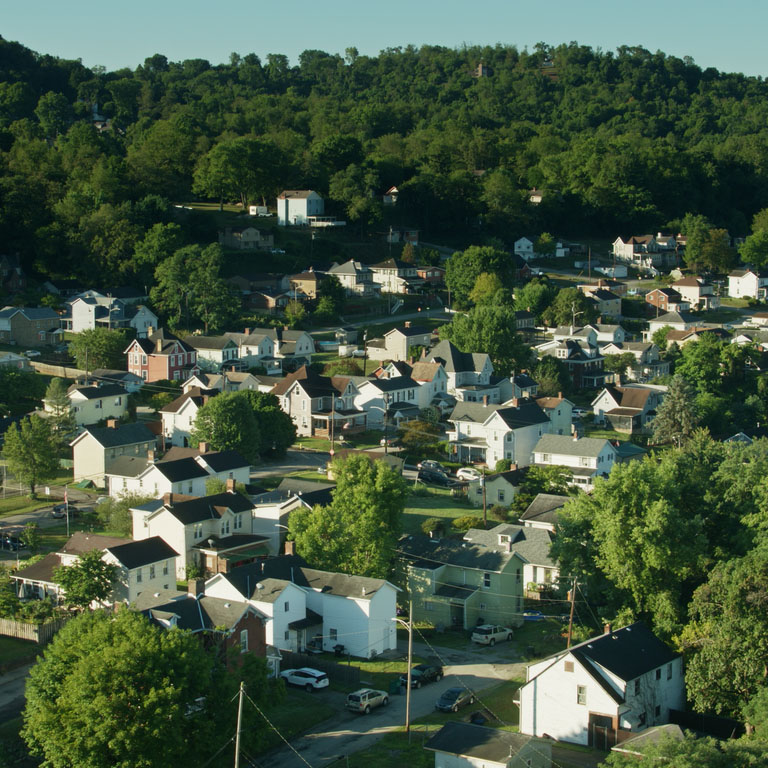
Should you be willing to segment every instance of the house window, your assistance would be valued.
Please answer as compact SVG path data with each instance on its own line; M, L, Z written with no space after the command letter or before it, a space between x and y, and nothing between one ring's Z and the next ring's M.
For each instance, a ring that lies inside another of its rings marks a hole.
M661 678L661 669L656 669L655 672L655 678L656 680L660 680Z
M590 465L590 459L587 457L580 457L579 462L581 467L589 467Z
M246 629L240 632L240 652L244 653L248 651L248 630Z
M574 671L574 662L572 661L565 661L564 664L564 671L569 673L573 673Z
M163 575L168 575L169 569L168 561L165 561L163 565Z
M284 604L284 612L288 612L289 610L289 603L287 600Z
M673 675L673 666L670 662L667 666L667 674L666 678L667 680L671 680Z
M136 582L138 583L142 583L142 570L143 569L139 568L136 573Z
M549 454L543 453L545 454L541 454L541 461L544 463L549 463L551 460L551 455Z
M505 494L503 490L499 490L498 493L498 501L500 502L504 502L505 498Z
M188 487L188 494L192 494L193 490L193 483L191 482L189 482Z
M338 638L338 634L337 629L333 628L329 628L329 636L330 642L334 643L336 642Z
M578 685L577 688L577 705L586 705L587 691L586 686Z
M155 576L155 566L156 565L152 564L149 567L149 578L154 580Z
M660 705L657 705L655 708L655 717L659 718L661 710Z
M638 680L635 680L634 689L634 693L636 696L640 694L640 688L641 684L640 679L636 679Z
M484 573L483 576L483 584L484 588L490 588L491 584L491 574L489 573Z
M290 637L290 631L287 629L286 628L284 635L284 637L285 641L289 641Z
M434 611L434 603L430 601L426 601L423 603L423 607L426 612L430 612Z
M481 495L482 495L483 491L482 485L476 489L476 494Z

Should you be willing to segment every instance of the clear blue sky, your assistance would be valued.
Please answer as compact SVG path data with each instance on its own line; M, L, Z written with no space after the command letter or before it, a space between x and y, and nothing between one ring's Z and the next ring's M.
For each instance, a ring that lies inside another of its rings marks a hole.
M230 52L255 53L264 59L267 53L284 53L295 65L299 53L308 48L343 54L346 47L356 46L361 54L376 55L382 48L408 45L437 44L447 46L501 43L532 47L538 40L554 45L569 41L612 50L619 45L637 45L679 56L691 55L699 66L768 76L768 47L764 44L768 21L768 0L522 0L316 0L221 2L194 0L135 0L126 3L115 0L9 0L3 8L0 35L37 51L67 58L81 58L86 66L103 65L108 69L133 68L153 53L162 53L173 61L199 57L216 64L228 60Z

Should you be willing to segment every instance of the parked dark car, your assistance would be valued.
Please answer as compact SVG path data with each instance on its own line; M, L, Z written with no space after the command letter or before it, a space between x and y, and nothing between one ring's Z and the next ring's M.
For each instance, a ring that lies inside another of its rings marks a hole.
M456 712L462 707L473 704L475 700L474 695L468 690L464 688L454 687L445 691L436 702L436 709L446 712Z
M4 534L0 538L0 548L11 551L17 551L26 548L26 546L22 540L14 535Z
M438 462L434 460L423 460L416 465L419 470L428 470L433 471L440 472L447 475L447 472L444 466Z
M442 472L433 470L421 469L418 473L418 480L427 484L437 485L443 487L454 487L460 484L450 478Z
M413 667L411 671L411 687L419 689L424 684L441 680L444 674L442 666L425 664L420 664ZM407 685L407 675L403 674L400 678L401 685Z
M67 511L67 505L63 502L54 506L50 515L55 518L62 518L66 517ZM69 513L70 517L75 517L79 515L79 509L75 505L70 503L68 506L69 508Z

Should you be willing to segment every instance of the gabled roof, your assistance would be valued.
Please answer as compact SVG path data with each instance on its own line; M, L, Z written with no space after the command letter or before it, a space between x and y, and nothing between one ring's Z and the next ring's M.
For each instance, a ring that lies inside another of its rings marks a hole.
M549 554L551 543L550 533L543 529L510 524L500 524L489 530L475 529L469 529L464 536L463 540L491 548L507 548L516 553L526 562L538 565L555 566ZM506 537L507 541L502 543L499 537Z
M312 190L284 190L278 195L278 199L305 199L313 194L318 194Z
M198 408L205 404L208 398L219 395L219 390L215 389L203 389L199 387L191 387L187 392L182 394L171 402L159 409L159 413L176 413L189 401L193 402Z
M184 343L195 349L214 350L219 350L238 346L232 338L224 336L203 336L189 335L184 338Z
M411 377L405 376L397 376L397 377L369 380L367 383L382 392L390 392L405 389L417 389L419 385ZM391 405L397 405L397 402Z
M105 448L109 448L145 442L155 442L155 436L144 423L134 423L123 425L117 428L103 427L88 427L70 443L77 443L87 435L91 436L98 444Z
M177 557L178 553L159 536L154 536L149 538L125 543L119 545L106 547L106 551L113 555L123 566L129 570Z
M415 268L414 266L403 261L393 258L389 258L370 267L372 269L405 270L411 268Z
M205 595L193 595L178 590L165 590L154 593L148 589L139 594L134 604L134 608L165 627L174 617L176 627L194 632L211 631L223 627L229 632L248 611L264 619L262 614L253 607L243 603Z
M205 452L197 456L216 473L225 472L244 467L250 467L250 462L245 459L237 450L229 449L229 450Z
M72 394L77 393L87 400L94 400L104 398L127 395L127 391L122 386L115 384L105 384L100 386L83 386L73 385L68 390L68 394L71 398Z
M17 307L7 306L0 310L0 318L6 319L10 318L19 313L28 320L49 320L58 323L59 319L59 314L52 309L45 307Z
M511 758L532 740L532 736L456 721L449 721L426 742L423 749L471 758L476 761L487 761L507 765Z
M75 555L81 555L94 550L103 550L109 547L122 545L128 542L126 539L95 534L81 531L72 534L61 550L62 554Z
M517 387L521 389L525 389L534 387L538 386L538 382L533 379L532 377L525 373L519 373L521 374L516 374L512 377L512 381Z
M402 335L407 338L409 338L421 335L432 333L431 329L423 326L413 326L405 327L399 328L395 328L385 333L384 337L397 333Z
M538 493L519 519L523 520L540 522L554 525L558 519L557 510L561 509L567 502L571 500L571 497L552 494Z
M450 565L492 572L501 572L516 555L501 545L488 546L479 543L446 539L437 540L421 535L403 536L398 543L398 550L405 558L411 561L414 567L430 570L435 570L446 565Z
M192 458L178 459L180 460L158 462L153 465L168 481L172 483L204 477L208 477L209 473ZM147 471L151 468L147 466Z
M549 418L535 401L528 399L517 400L517 405L513 405L505 404L496 410L496 415L499 416L509 429L517 429L533 425L548 423Z
M148 355L168 355L174 353L175 346L178 345L183 351L187 352L194 351L191 347L183 341L163 328L160 328L147 337L133 340L126 349L126 352L135 344L139 345L144 353ZM160 349L158 350L158 342L160 342Z
M220 519L228 509L235 514L250 511L253 507L253 503L240 493L233 493L225 492L203 497L182 497L177 501L175 497L170 505L162 503L157 509L164 508L183 525L187 525L211 519Z
M421 361L413 364L410 375L413 380L418 381L433 381L442 367L438 362L425 362Z
M447 421L468 421L482 424L494 413L503 406L496 404L490 404L486 405L482 403L463 401L457 402Z
M557 454L582 457L597 457L606 446L613 447L608 439L592 438L583 437L575 439L569 435L562 435L544 434L539 440L534 449L535 453Z
M443 340L434 347L428 357L429 362L441 362L448 373L470 372L480 372L488 361L490 357L484 353L462 353L450 340Z
M148 466L149 462L146 457L126 456L119 456L110 464L106 474L110 476L129 477L134 478L139 476Z

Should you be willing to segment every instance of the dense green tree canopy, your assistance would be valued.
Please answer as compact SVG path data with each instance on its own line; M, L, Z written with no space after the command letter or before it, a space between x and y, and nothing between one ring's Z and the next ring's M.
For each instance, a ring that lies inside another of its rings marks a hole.
M54 579L60 584L64 591L67 603L82 608L86 608L93 602L104 602L110 594L117 571L116 566L108 563L102 559L102 552L97 549L81 555L76 562L71 565L57 567L54 572Z
M385 578L389 572L397 539L401 531L401 518L407 493L407 486L401 475L381 461L372 462L365 456L351 456L333 461L332 470L337 483L331 504L324 507L294 510L289 521L290 535L295 539L297 550L312 566L327 570Z
M59 468L59 461L57 453L57 446L51 425L44 419L34 414L23 419L19 425L11 424L5 434L3 454L10 472L22 483L29 486L33 496L38 485L54 477Z
M69 345L70 354L74 357L77 367L83 370L90 371L101 368L125 369L125 349L128 345L128 339L124 331L98 327L82 331L76 335Z

